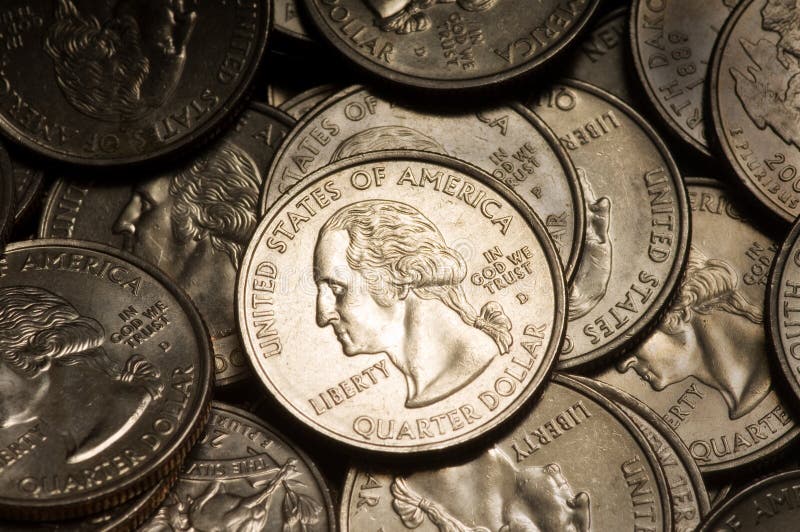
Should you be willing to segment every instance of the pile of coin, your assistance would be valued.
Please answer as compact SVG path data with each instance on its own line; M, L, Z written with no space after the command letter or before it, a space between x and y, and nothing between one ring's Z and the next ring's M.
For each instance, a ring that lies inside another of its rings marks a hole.
M793 530L800 515L800 425L800 175L800 4L786 0L536 0L41 0L3 0L0 11L0 530L372 532L557 532Z

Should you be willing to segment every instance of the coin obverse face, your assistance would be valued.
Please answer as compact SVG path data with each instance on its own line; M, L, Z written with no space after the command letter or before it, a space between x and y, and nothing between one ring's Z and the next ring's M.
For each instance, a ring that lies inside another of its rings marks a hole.
M494 85L530 71L544 63L570 43L585 25L598 5L599 0L543 0L533 4L524 0L462 0L443 2L430 2L414 0L305 0L312 18L325 37L341 52L360 66L386 79L412 86L431 89L462 89Z
M515 190L542 220L555 243L569 279L574 271L583 241L584 225L583 197L575 168L550 128L538 117L520 104L511 104L485 108L471 113L433 113L421 108L414 108L397 103L363 87L353 86L339 92L311 111L290 133L273 160L262 194L260 204L262 214L300 180L321 167L349 156L387 149L409 149L449 155L479 167L501 183Z
M81 165L118 165L139 162L170 154L197 140L215 133L223 119L237 106L253 78L265 47L270 18L270 3L265 0L240 1L231 6L223 2L189 2L169 0L54 0L50 1L4 0L3 5L9 23L20 29L12 45L3 50L0 83L0 130L11 138L42 155Z
M343 532L382 529L386 532L464 530L485 531L552 531L671 530L671 519L664 478L653 453L632 423L613 403L591 389L563 377L548 385L539 402L509 434L476 456L449 461L440 468L389 472L350 469L342 497L340 527Z
M797 169L800 165L800 105L796 98L795 85L800 78L795 75L800 72L800 44L792 30L800 13L798 6L777 0L742 1L730 17L721 34L711 66L710 77L711 112L717 138L727 161L738 179L760 203L776 217L790 223L800 214L800 177Z
M526 205L480 170L448 157L404 150L352 157L313 173L271 208L257 229L240 271L237 295L239 325L251 364L271 394L302 422L335 440L365 449L401 453L438 449L476 438L503 421L538 390L549 371L563 335L565 305L563 276L552 242Z
M329 532L335 529L334 511L329 491L316 468L303 453L255 416L235 407L215 402L212 407L207 428L182 469L178 482L154 515L140 528L138 532L162 532L166 530L228 530Z
M680 138L705 155L710 156L704 116L705 81L712 50L721 29L738 0L714 0L699 2L692 0L675 0L668 2L655 2L647 0L635 0L631 10L631 41L636 68L647 95L667 126Z
M764 300L770 265L777 251L777 245L743 217L721 185L710 180L688 180L689 195L692 212L692 243L687 266L675 299L653 333L622 360L596 377L630 393L661 415L683 440L703 473L725 471L755 462L785 447L798 433L794 419L775 392L769 368L764 318Z
M571 81L551 86L532 97L527 104L555 131L578 170L586 208L586 233L580 261L570 287L567 338L559 358L559 369L597 363L607 357L618 357L652 327L677 284L688 250L689 217L685 188L676 166L666 147L649 125L632 109L608 93L583 82Z
M258 219L257 202L263 179L276 148L294 121L280 111L255 103L243 114L230 132L188 162L169 169L157 176L145 176L138 182L127 181L110 184L110 180L98 179L92 182L67 179L57 181L48 197L38 233L42 238L73 238L104 243L126 250L157 266L173 278L192 299L209 327L214 352L216 385L223 386L242 380L250 374L235 327L234 298L236 275L240 262Z
M15 442L0 454L0 513L3 519L64 519L103 511L149 488L176 468L198 436L207 413L212 375L209 341L206 330L187 297L159 272L133 256L123 255L109 247L85 242L42 240L10 245L0 263L0 389L3 399L0 411L0 434L3 442Z
M698 530L702 532L754 532L795 529L800 518L800 505L796 503L797 493L800 488L800 470L793 470L762 479L754 483L727 501L719 508L713 512Z

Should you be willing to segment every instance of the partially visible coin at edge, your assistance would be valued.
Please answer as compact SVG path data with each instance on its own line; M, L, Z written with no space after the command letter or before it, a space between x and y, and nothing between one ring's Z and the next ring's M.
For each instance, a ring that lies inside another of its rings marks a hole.
M301 41L312 42L313 40L306 25L298 12L300 8L298 4L298 0L274 0L273 4L274 8L274 29L279 33Z
M312 18L324 37L338 50L357 65L387 80L420 88L445 90L450 89L485 88L507 81L536 69L567 47L588 22L600 0L541 0L533 4L525 0L460 0L443 3L406 0L387 2L380 0L304 0Z
M33 167L22 160L18 157L11 155L12 178L14 185L14 196L15 200L14 217L14 222L17 223L21 221L31 209L44 184L44 176L42 171Z
M339 525L343 532L371 531L378 524L387 532L402 532L412 529L428 530L518 531L610 531L637 530L666 531L673 530L666 480L653 452L632 422L615 404L590 388L567 377L557 376L546 388L540 400L511 431L486 450L458 458L450 454L437 468L397 468L393 471L371 470L359 465L350 470L343 493Z
M329 97L337 92L336 85L329 84L325 84L307 90L281 103L279 108L296 120L300 120L315 107Z
M41 240L11 244L0 259L0 384L3 400L0 410L0 434L6 443L0 451L0 515L1 519L60 520L98 513L131 499L177 469L202 430L209 406L212 376L209 336L198 314L186 296L158 270L136 258L103 245L77 241Z
M540 221L520 198L480 170L461 161L432 153L400 149L351 157L325 167L305 178L273 205L262 220L245 255L237 287L238 321L246 352L265 387L296 418L319 433L357 448L391 453L405 453L438 450L479 438L506 420L542 388L563 338L566 305L563 274L552 242Z
M204 434L192 451L180 474L178 482L156 513L140 528L138 532L161 532L165 530L198 530L303 531L312 532L335 531L335 516L329 491L316 467L303 452L254 415L235 407L215 401Z
M6 237L13 219L15 208L15 191L11 165L9 157L5 149L0 144L0 253L5 243Z
M254 104L245 111L227 134L187 162L165 169L161 175L144 177L141 181L112 182L109 178L90 181L61 178L52 188L39 226L39 236L43 238L70 238L95 241L125 249L159 267L174 279L191 297L210 329L214 353L216 384L222 386L239 381L251 374L235 328L234 299L236 274L243 254L258 220L258 198L263 180L274 153L294 121L282 112L260 104Z
M662 140L640 115L614 96L587 83L575 81L552 84L532 95L526 102L555 132L578 170L586 207L586 233L580 260L570 287L567 338L559 358L559 369L591 366L623 354L651 329L673 293L686 260L689 240L689 210L683 181L673 159Z

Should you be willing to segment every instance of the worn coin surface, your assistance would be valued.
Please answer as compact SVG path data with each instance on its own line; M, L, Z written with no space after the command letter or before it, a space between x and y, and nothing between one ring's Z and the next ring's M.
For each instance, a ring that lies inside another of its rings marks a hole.
M235 407L215 401L204 434L193 450L182 470L178 482L154 516L140 528L140 532L162 532L166 530L251 531L285 531L322 532L335 531L335 517L330 494L319 472L303 452L254 415Z
M614 387L595 380L579 377L574 377L580 382L591 387L613 401L631 420L648 443L656 456L664 474L671 503L674 532L694 532L704 516L709 512L710 505L707 491L699 469L685 445L660 416L632 396Z
M780 530L795 530L800 516L800 502L797 497L800 490L800 470L793 470L759 480L734 496L713 512L698 530L702 532L766 532Z
M8 154L4 148L0 144L0 252L5 242L6 237L12 223L15 210L15 191L11 163Z
M567 338L559 359L559 368L571 368L618 356L637 342L654 324L676 286L688 252L689 218L685 188L671 155L653 129L630 107L606 92L583 82L570 81L552 85L531 97L528 104L556 133L578 169L586 206L586 234L582 255L570 288Z
M274 0L274 28L277 32L302 41L312 41L305 23L298 13L298 0Z
M555 243L569 280L574 271L583 241L584 225L583 199L575 168L553 132L534 114L518 103L485 108L466 113L448 114L405 105L360 86L352 86L338 93L313 110L296 125L274 158L260 201L262 214L306 175L330 163L349 156L384 149L411 149L446 154L477 166L517 192L542 220Z
M250 362L270 393L302 422L330 438L364 449L400 453L440 449L477 438L504 421L540 389L554 361L563 336L566 308L563 276L554 246L540 222L520 199L481 170L455 159L431 153L397 150L352 157L326 167L305 178L271 208L258 227L243 261L237 288L238 322Z
M635 75L628 34L628 8L621 7L607 14L583 35L578 43L567 54L568 58L564 60L562 73L564 77L588 82L611 93L632 106L640 101L638 80L634 79Z
M566 47L587 23L600 0L541 0L532 4L525 0L460 0L444 2L425 0L305 0L313 20L327 40L349 59L369 71L391 81L426 89L460 89L492 86L528 72L543 64Z
M0 262L0 388L3 398L0 414L0 469L0 518L5 519L65 519L102 512L137 495L177 468L197 438L207 415L212 377L210 346L206 329L187 297L157 269L130 255L99 244L57 240L42 240L10 244Z
M267 0L255 0L228 5L224 2L192 2L176 0L55 0L49 1L3 0L4 23L17 30L0 57L0 130L12 139L45 156L83 165L119 165L147 160L175 152L216 131L247 92L266 44L271 8Z
M747 220L717 181L688 179L692 216L692 244L687 266L676 296L654 332L615 367L608 368L595 377L632 394L662 416L681 438L704 473L725 471L752 463L786 447L798 432L794 419L774 390L768 362L764 318L765 295L770 266L777 251L777 245Z
M792 222L800 212L800 106L796 98L795 86L800 78L800 45L796 44L792 27L798 14L796 5L775 0L747 0L740 3L725 25L714 53L709 75L711 119L722 151L734 174L753 196L775 216L787 222Z
M243 254L258 220L257 201L264 176L277 147L295 121L282 112L260 104L253 104L240 118L231 131L188 163L167 169L163 174L134 181L114 182L102 178L92 181L61 179L53 187L44 210L38 236L45 238L74 238L104 243L125 249L157 266L173 278L190 296L210 329L215 362L216 385L223 386L240 380L251 374L235 328L234 299L236 274Z
M777 361L785 379L793 393L795 402L800 402L800 343L797 339L800 331L800 303L800 243L798 239L800 232L800 225L796 224L785 239L775 260L767 294L767 307L769 339L777 356Z
M588 387L560 375L546 389L538 403L510 433L476 456L450 459L438 469L382 471L352 468L344 488L339 525L343 532L382 529L386 532L417 530L422 532L459 530L486 531L576 531L670 530L671 516L663 475L655 456L630 420L610 401Z
M332 84L325 84L307 90L283 102L279 107L283 111L296 120L300 120L305 115L312 109L320 103L337 92L337 86Z
M19 222L28 213L40 192L43 186L44 180L43 172L39 169L35 168L23 161L18 157L11 155L11 165L12 179L14 187L14 199L15 203L14 212L14 221Z
M680 138L705 155L711 156L704 118L705 81L712 50L721 29L738 0L713 0L702 2L691 0L673 0L669 2L655 2L651 0L634 0L631 10L630 19L632 49L637 72L648 97L666 125Z

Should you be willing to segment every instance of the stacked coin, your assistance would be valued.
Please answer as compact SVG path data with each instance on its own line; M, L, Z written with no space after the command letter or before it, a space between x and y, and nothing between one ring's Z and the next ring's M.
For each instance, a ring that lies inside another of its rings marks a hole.
M792 530L800 491L800 464L792 457L800 432L800 223L800 98L800 5L784 0L652 1L546 0L245 0L214 2L191 0L6 0L0 8L0 516L0 530L280 531L601 532L609 531Z

